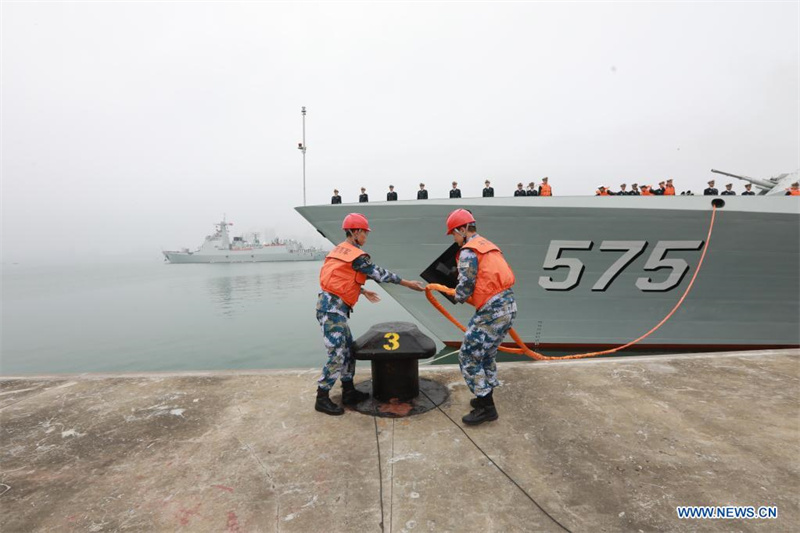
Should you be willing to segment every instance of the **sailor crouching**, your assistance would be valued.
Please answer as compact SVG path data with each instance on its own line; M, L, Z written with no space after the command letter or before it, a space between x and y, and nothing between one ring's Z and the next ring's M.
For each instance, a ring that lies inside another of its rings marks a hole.
M354 405L368 398L368 394L356 390L353 382L356 360L352 353L353 338L348 323L348 318L361 293L372 303L380 301L378 294L363 288L368 278L380 283L395 283L417 291L424 291L424 285L420 282L401 279L398 275L371 263L369 255L360 248L366 243L370 230L367 218L358 212L346 215L342 225L347 239L335 247L327 256L320 272L320 291L316 308L316 317L321 327L328 358L317 381L318 385L315 407L317 411L331 415L340 415L344 413L344 409L329 399L329 393L338 378L342 383L343 391L342 400L345 405Z
M493 390L500 385L497 377L496 352L511 327L517 311L514 295L511 289L515 281L514 275L498 247L486 239L477 234L475 219L469 211L459 208L450 214L447 220L447 232L461 248L457 256L458 274L458 284L455 290L455 300L460 303L466 302L475 306L476 311L468 325L459 354L459 365L468 388L477 396L469 403L474 409L461 419L465 424L474 425L498 419L498 415L493 399Z

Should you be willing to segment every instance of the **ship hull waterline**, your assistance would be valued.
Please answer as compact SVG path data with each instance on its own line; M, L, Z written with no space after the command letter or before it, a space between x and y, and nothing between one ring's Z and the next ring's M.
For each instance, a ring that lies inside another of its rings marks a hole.
M204 253L174 252L163 252L165 259L171 263L182 264L195 263L193 264L226 263L247 263L270 262L313 261L319 261L324 259L324 254L284 253L260 254L240 253L234 252L215 254Z

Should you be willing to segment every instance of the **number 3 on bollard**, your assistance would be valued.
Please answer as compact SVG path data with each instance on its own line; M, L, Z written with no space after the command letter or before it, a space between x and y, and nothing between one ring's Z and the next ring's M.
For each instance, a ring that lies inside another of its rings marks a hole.
M390 351L397 350L399 347L399 335L396 333L387 333L383 336L388 340L387 344L384 344L383 347L385 350Z

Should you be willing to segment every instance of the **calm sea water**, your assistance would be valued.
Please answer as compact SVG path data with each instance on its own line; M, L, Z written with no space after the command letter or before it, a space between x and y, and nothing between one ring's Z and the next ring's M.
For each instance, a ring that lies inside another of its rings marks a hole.
M196 265L173 265L155 261L84 266L33 266L4 264L2 270L2 349L0 353L0 373L4 375L47 373L286 368L320 368L326 357L314 310L319 289L318 276L321 262ZM394 320L417 321L383 291L378 289L383 301L373 305L362 298L349 323L356 339L375 323Z

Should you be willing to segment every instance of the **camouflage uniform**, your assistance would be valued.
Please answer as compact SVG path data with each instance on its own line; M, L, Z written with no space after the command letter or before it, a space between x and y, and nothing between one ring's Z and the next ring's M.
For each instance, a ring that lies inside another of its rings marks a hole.
M340 297L322 290L319 294L316 310L316 317L322 328L324 344L328 353L328 360L322 370L321 376L317 379L320 389L330 390L338 379L344 382L353 380L356 362L351 352L353 338L347 320L352 310ZM353 269L364 274L369 278L379 283L388 282L398 284L402 281L400 277L393 273L371 263L368 255L362 255L353 261L352 265Z
M517 311L513 291L508 289L490 298L475 314L469 322L459 354L459 365L463 376L469 388L478 397L487 396L496 387L500 385L497 379L496 356L497 350L511 326ZM458 263L459 281L456 289L455 300L463 304L474 292L478 271L478 260L476 252L470 249L461 249Z

